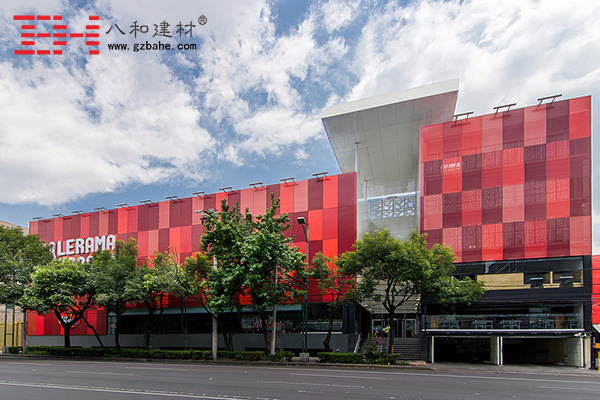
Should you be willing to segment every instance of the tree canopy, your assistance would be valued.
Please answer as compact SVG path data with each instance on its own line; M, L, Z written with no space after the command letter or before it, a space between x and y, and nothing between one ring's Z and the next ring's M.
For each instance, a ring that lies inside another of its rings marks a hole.
M339 311L343 306L354 301L353 296L357 281L355 275L348 271L348 264L344 264L343 259L349 255L349 253L342 254L340 258L329 258L320 252L312 259L311 277L317 281L319 290L327 297L329 297L328 308L328 328L326 337L323 342L325 352L331 352L330 342L333 330L335 313Z
M53 259L51 252L39 239L36 235L24 235L20 228L10 228L0 225L0 304L12 304L17 303L22 295L25 288L31 281L31 277L34 271L35 267L47 264Z
M35 311L40 315L52 313L56 316L64 331L64 347L70 347L70 330L85 318L84 313L94 305L95 288L88 265L68 260L56 259L48 264L38 267L32 276L32 284L26 288L20 302L24 308Z
M289 227L289 218L287 214L277 215L280 201L271 195L271 206L264 214L253 217L247 210L242 214L237 203L233 208L223 200L220 213L209 212L205 225L208 231L202 238L202 245L208 257L215 257L218 268L211 272L211 287L210 302L213 308L219 312L231 310L239 306L239 300L241 296L249 297L252 308L260 323L260 331L264 334L266 348L268 348L267 326L268 322L268 311L295 298L303 292L304 288L299 288L284 278L289 275L304 277L303 255L291 244L292 238L286 238L285 232ZM273 325L272 332L277 329Z
M347 272L361 276L355 290L358 299L370 298L381 303L387 312L391 327L388 349L392 351L394 332L394 316L396 309L415 295L427 294L442 302L464 302L469 303L480 298L484 292L483 283L467 279L460 281L451 275L454 270L454 253L448 246L436 245L429 248L425 236L413 230L406 241L393 238L387 229L365 234L361 240L355 241L354 250L344 255L339 262Z
M115 346L120 349L119 335L121 326L121 315L126 311L127 303L136 299L138 295L131 283L135 276L137 271L138 257L138 251L135 239L131 239L126 242L118 240L115 244L114 252L109 249L96 253L91 263L95 288L95 300L98 305L104 307L107 313L114 313L116 318L115 329Z

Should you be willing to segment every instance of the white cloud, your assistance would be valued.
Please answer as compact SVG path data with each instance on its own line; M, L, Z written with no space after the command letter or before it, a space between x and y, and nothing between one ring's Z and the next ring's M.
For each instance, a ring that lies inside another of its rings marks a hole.
M593 16L600 14L600 3L590 1L580 2L576 8L568 2L552 1L537 2L513 1L503 2L502 7L485 1L441 2L425 0L404 7L394 4L374 13L364 27L354 58L352 69L361 80L346 97L351 100L448 79L461 78L460 107L480 113L486 113L505 100L518 101L520 105L530 105L540 96L569 90L575 95L582 95L600 89L600 41L600 29Z
M491 112L491 106L516 101L522 106L532 104L538 96L563 92L566 97L598 93L600 78L600 27L593 16L600 14L600 3L585 0L576 7L560 1L505 1L501 7L486 1L435 1L358 3L335 0L313 3L295 25L279 31L268 0L253 0L222 3L175 2L98 0L94 5L106 23L117 23L126 30L135 19L151 26L162 21L196 21L199 15L206 15L208 24L194 28L194 38L201 38L198 52L105 52L84 64L73 55L47 62L39 59L31 65L8 59L0 67L0 202L25 202L58 203L96 192L109 192L128 184L146 184L181 179L202 180L207 166L223 160L235 167L258 165L258 158L289 153L299 162L318 164L311 156L310 146L324 146L319 111L323 106L459 77L461 84L458 111ZM28 2L29 10L43 9L53 13L70 13L73 26L82 25L90 9L76 10L62 2ZM0 5L2 23L13 26L12 14L28 9L19 2L13 1ZM19 31L15 27L0 39L0 51L13 48ZM134 42L132 35L121 36L113 31L104 40Z
M328 33L331 33L344 27L345 27L355 19L358 14L360 2L350 2L342 0L330 0L322 6L323 23Z
M246 150L250 150L258 155L263 156L268 153L272 153L281 155L284 148L295 145L300 145L304 143L308 140L317 136L322 128L318 115L312 114L307 115L303 114L296 114L292 111L284 107L280 108L273 108L258 112L251 117L244 120L236 124L236 131L247 138L241 142L240 147ZM295 152L297 154L302 155L302 153Z
M200 153L213 150L214 141L207 132L197 126L198 111L190 106L191 98L183 86L155 56L135 57L126 54L109 57L97 57L80 69L68 61L45 63L36 60L31 67L15 67L7 62L0 64L0 131L1 139L0 158L0 201L6 203L35 202L46 205L64 202L95 192L109 192L122 185L134 183L148 184L179 176L201 180L202 165L198 163Z

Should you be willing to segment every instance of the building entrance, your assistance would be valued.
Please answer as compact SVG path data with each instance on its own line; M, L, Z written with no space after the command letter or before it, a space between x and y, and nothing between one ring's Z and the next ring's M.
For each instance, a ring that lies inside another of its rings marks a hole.
M397 315L394 321L394 325L395 337L404 338L408 338L415 337L417 330L417 323L416 316L408 314ZM387 318L381 318L381 314L376 316L380 318L373 318L372 321L371 331L374 337L387 337L386 331L386 327L390 326Z

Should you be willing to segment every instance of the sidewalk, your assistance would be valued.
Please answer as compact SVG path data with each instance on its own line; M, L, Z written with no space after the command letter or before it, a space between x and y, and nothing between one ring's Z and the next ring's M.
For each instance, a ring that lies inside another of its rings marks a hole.
M540 374L544 374L560 376L581 376L588 375L600 379L600 374L598 370L568 366L556 365L511 364L498 366L491 364L475 364L439 362L441 363L426 364L427 367L433 370L445 373L467 373L471 371L505 374L517 374L521 375Z
M267 365L284 367L286 366L323 367L385 369L412 369L428 370L451 375L469 374L471 372L498 374L532 375L539 374L561 376L588 376L600 380L600 371L593 369L581 368L568 366L554 365L512 364L499 366L491 364L476 364L443 362L435 363L426 363L422 361L408 361L408 365L348 364L331 364L319 363L318 357L311 357L309 362L299 362L299 357L292 358L291 362L281 362L259 361L255 362L231 360L196 360L156 359L150 360L144 359L122 358L66 357L39 355L24 355L0 354L0 359L18 358L47 359L92 360L104 362L120 362L137 361L180 364L186 363L195 364L207 364L250 365L263 366Z

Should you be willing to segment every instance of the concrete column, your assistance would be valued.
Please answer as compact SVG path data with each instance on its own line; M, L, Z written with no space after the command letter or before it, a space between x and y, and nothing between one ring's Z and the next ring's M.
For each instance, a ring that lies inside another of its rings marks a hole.
M434 355L435 351L435 337L433 336L432 335L429 339L429 359L431 363L435 363L435 359Z
M358 172L359 166L359 153L358 149L359 145L359 142L358 141L354 143L355 145L355 172L359 173Z
M495 336L490 338L490 358L492 363L496 365L503 365L503 338L499 336Z
M567 339L567 364L570 366L580 367L584 367L584 352L583 337L573 337Z

